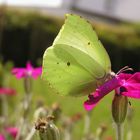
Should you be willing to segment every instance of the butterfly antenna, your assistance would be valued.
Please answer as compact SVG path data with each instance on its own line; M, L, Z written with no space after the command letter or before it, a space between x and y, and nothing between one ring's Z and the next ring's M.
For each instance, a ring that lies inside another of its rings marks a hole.
M126 66L124 67L118 71L116 75L117 75L123 72L128 71L128 70L133 71L133 69L128 66Z

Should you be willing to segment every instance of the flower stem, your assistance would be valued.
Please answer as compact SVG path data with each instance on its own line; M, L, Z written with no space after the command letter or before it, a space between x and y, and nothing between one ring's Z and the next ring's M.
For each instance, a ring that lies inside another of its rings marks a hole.
M130 140L132 140L132 134L133 136L132 129L132 123L134 112L133 108L130 106L128 106L127 120L128 126L127 138L125 139Z
M90 133L90 129L91 119L91 112L90 111L86 113L85 117L84 130L84 135L82 140L86 140Z
M116 140L123 140L123 125L120 123L116 123Z
M24 132L24 128L26 130L28 123L28 118L27 118L29 114L31 102L32 100L31 85L31 78L30 77L26 77L24 80L25 94L25 96L23 102L23 106L22 110L23 108L23 113L20 119L20 123L18 124L20 124L19 128L19 132L18 135L17 135L15 140L20 140L23 136L22 137L23 134L22 133Z
M36 131L34 127L34 125L31 130L25 139L26 140L31 140L33 137Z
M0 96L1 100L1 107L2 105L1 112L3 117L6 118L8 115L8 108L7 99L5 95L2 95Z
M87 112L86 116L85 117L85 123L84 134L87 135L89 134L90 128L90 123L91 119L90 121L91 117L90 119L91 113L92 112Z

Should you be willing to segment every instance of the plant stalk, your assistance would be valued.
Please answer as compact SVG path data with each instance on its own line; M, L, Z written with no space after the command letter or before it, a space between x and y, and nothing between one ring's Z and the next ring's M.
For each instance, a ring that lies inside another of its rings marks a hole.
M23 102L23 114L20 120L19 132L18 135L17 135L15 140L19 140L23 137L22 134L25 128L26 131L27 124L28 126L27 117L29 115L31 100L32 102L32 97L31 88L32 90L31 86L31 82L32 82L30 77L26 77L24 80L25 95Z
M2 105L1 112L3 117L6 118L7 118L8 114L8 107L6 95L1 95L0 99L1 97L1 107Z
M123 124L119 123L116 123L116 140L123 140Z
M87 112L85 116L84 130L84 135L82 140L86 140L88 137L90 133L90 129L91 119L91 112Z

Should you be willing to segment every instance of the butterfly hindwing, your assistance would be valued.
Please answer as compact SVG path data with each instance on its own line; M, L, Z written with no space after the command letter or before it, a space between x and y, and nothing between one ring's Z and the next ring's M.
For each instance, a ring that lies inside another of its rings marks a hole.
M94 90L96 86L96 79L92 76L90 72L89 72L75 60L76 59L60 47L65 47L67 46L60 44L62 45L55 45L47 50L44 55L43 68L43 72L42 77L43 75L43 79L47 80L48 85L52 87L57 92L63 95L68 95L79 96L88 94Z

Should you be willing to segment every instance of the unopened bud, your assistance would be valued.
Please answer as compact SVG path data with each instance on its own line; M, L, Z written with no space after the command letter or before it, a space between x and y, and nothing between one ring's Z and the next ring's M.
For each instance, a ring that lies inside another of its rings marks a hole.
M61 115L61 109L59 104L58 103L54 103L52 106L52 114L55 118L54 117L54 122L57 122L57 119L58 121Z
M128 100L126 96L121 95L117 94L115 94L112 104L112 115L115 122L115 123L119 124L123 123L126 117L128 104Z
M34 120L37 121L39 117L40 118L47 116L48 112L48 108L40 107L35 111L34 116Z
M58 129L52 121L53 117L49 116L50 117L39 119L38 121L35 125L35 129L39 131L39 134L40 140L60 140L60 136L59 131Z

